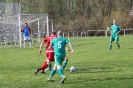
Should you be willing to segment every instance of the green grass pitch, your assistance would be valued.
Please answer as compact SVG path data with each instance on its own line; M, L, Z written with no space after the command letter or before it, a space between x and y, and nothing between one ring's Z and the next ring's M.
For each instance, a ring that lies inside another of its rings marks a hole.
M133 36L131 35L127 35L125 36L120 36L120 41L119 41L121 48L122 49L117 49L117 47L115 43L113 41L113 45L112 50L109 50L109 41L110 37L98 37L76 38L74 39L70 38L70 39L74 47L75 53L76 54L72 55L71 54L67 52L67 57L68 55L69 60L68 64L64 71L66 78L67 78L64 84L60 84L60 77L58 73L53 77L51 81L47 81L47 77L49 76L50 71L48 71L44 74L39 73L36 75L34 75L35 70L42 65L45 59L45 48L43 48L43 51L41 55L39 53L39 47L40 43L35 43L33 44L34 48L32 49L29 48L28 43L26 49L21 48L17 47L6 47L0 48L0 88L133 88ZM75 66L78 70L75 72L70 72L69 69L71 66Z

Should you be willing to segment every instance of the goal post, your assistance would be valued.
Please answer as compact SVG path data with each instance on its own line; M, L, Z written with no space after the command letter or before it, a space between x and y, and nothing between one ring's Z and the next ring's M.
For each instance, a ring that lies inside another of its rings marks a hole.
M42 32L45 32L40 30L40 29L44 30L44 28L43 28L46 22L46 33L48 37L49 35L49 30L50 32L49 27L49 21L48 14L18 14L19 26L19 44L21 48L22 46L22 33L21 32L22 26L24 23L33 24L31 23L36 24L36 27L34 28L31 27L32 30L34 30L34 33L37 34L38 40L39 43L40 41L40 34L41 36ZM41 24L41 29L40 27ZM37 27L37 31L36 29Z

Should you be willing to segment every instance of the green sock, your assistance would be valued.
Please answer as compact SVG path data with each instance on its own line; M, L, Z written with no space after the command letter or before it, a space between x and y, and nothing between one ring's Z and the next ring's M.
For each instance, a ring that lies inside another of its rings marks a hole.
M49 63L48 68L51 70L52 65L50 64Z
M65 62L64 60L63 68L64 70L67 64L66 60Z
M51 78L55 75L56 71L57 70L53 69L52 70L49 77Z
M62 76L63 74L63 70L64 69L60 68L58 70L59 75Z
M118 48L120 48L120 46L121 45L117 44Z
M109 49L112 49L112 43L109 47Z

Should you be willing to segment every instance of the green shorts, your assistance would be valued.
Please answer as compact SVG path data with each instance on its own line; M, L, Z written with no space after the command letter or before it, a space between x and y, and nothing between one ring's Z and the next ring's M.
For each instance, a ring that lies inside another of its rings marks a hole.
M55 61L56 67L58 65L62 65L63 60L64 62L65 56L66 55L55 55L54 58L55 56Z
M119 35L112 35L110 39L110 42L114 41L117 42L119 41Z

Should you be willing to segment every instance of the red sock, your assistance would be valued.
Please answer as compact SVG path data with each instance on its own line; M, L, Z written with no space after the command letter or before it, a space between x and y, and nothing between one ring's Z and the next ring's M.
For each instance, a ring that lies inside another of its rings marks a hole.
M48 66L47 62L45 61L41 68L39 69L41 70L45 70Z

